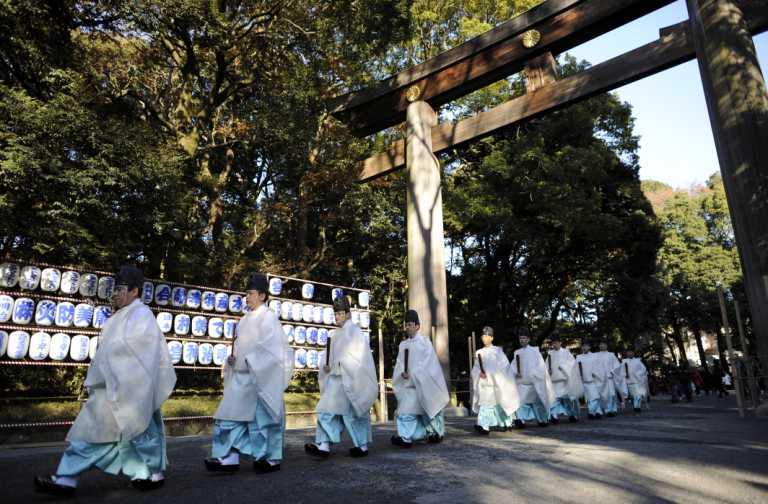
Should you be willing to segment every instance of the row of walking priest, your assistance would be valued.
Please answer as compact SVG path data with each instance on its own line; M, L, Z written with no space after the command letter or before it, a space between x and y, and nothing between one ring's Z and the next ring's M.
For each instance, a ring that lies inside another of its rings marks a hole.
M150 309L140 301L143 272L132 266L122 266L117 276L112 300L117 310L102 328L99 346L83 383L90 395L67 435L67 447L54 474L34 477L35 490L67 498L74 495L81 475L91 468L129 477L137 490L153 490L164 485L167 460L161 406L174 390L176 378L162 334ZM625 398L631 399L635 411L639 411L647 395L647 373L641 361L630 356L621 362L609 351L590 353L588 347L576 358L555 339L546 361L536 347L530 346L528 332L519 334L521 345L510 362L501 348L493 345L493 328L485 327L481 336L485 347L477 352L472 374L472 407L477 416L476 431L484 436L494 429L523 428L528 421L545 426L565 415L571 422L579 419L579 398L584 397L590 419L615 415ZM293 373L293 356L276 314L267 308L268 284L265 274L253 273L248 280L246 302L251 309L238 323L233 349L224 366L224 394L214 417L211 456L203 461L207 470L217 472L238 472L241 457L251 458L254 470L264 474L280 470L283 454L286 411L283 396ZM379 387L368 337L351 319L349 301L342 296L334 301L335 322L339 328L319 359L323 364L319 371L320 399L316 408L317 423L314 442L305 444L305 452L312 457L327 458L345 430L351 441L350 457L367 457L372 436L369 412L378 396ZM409 449L415 441L442 442L445 431L443 411L451 400L440 363L429 339L420 334L419 314L409 309L405 322L407 337L400 345L392 380L397 401L397 435L391 438L392 444Z

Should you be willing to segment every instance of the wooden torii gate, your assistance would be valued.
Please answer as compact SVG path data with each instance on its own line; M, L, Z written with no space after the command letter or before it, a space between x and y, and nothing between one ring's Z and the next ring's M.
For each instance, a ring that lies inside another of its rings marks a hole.
M365 136L406 121L406 139L394 142L386 151L360 162L359 181L365 182L406 166L408 173L407 213L408 261L408 306L419 311L425 336L434 327L437 351L447 379L450 370L440 166L435 154L484 137L500 129L577 102L697 58L741 260L760 358L768 366L768 97L751 36L768 29L768 0L686 0L690 20L660 30L660 39L558 81L554 56L670 3L675 0L550 0L463 44L385 80L371 88L337 97L329 105L330 112L359 136ZM526 70L526 94L455 124L438 124L435 108L521 70Z

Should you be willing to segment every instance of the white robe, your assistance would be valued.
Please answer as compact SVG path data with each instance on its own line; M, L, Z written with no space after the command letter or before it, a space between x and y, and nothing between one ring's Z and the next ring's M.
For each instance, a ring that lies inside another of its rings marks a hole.
M576 360L573 356L570 351L564 348L557 350L551 350L548 352L547 365L547 369L550 373L551 378L555 392L556 398L566 397L575 400L584 395L584 388L580 377Z
M234 365L225 362L224 373L224 391L223 398L214 415L215 420L251 421L256 417L257 400L261 401L272 418L280 422L284 414L283 394L291 378L293 371L293 352L287 343L279 320L274 312L263 305L243 316L237 326L236 332L237 336L233 345Z
M580 375L583 384L585 399L588 401L601 399L603 389L607 379L604 372L602 363L597 357L595 353L591 353L581 354L576 357L576 370Z
M393 383L394 391L398 401L397 414L410 415L425 415L432 419L448 404L450 398L441 366L431 342L421 334L417 334L412 338L408 338L400 343L399 350L393 373ZM407 348L409 352L409 379L403 379L405 352Z
M336 330L331 341L330 357L329 364L331 369L329 373L324 372L326 350L319 354L319 383L321 396L316 408L316 412L343 415L352 413L356 416L361 417L368 414L378 395L378 386L375 367L368 337L351 320L347 320L342 328Z
M622 364L622 369L628 388L629 394L635 397L642 397L647 399L648 395L648 375L647 370L640 358L632 358L630 359L625 359Z
M556 400L554 389L543 358L538 348L530 345L516 350L510 365L511 372L515 374L519 396L521 404L530 404L539 399L548 412Z
M176 378L164 337L151 310L138 299L113 314L105 323L100 334L98 349L89 367L84 385L89 393L89 397L66 436L67 441L81 441L93 443L106 443L132 439L146 431L154 414L171 394L176 382Z
M501 348L497 346L489 346L478 350L477 355L481 357L486 376L485 380L479 377L481 372L478 358L476 358L471 373L473 392L472 410L478 414L480 406L491 406L498 405L510 416L516 412L520 405L519 395L515 379L509 368L509 360Z
M628 392L627 387L621 368L621 363L617 357L613 352L605 351L600 351L595 354L602 363L605 372L608 376L608 380L613 384L614 391L623 399L627 398ZM611 393L606 391L606 395Z

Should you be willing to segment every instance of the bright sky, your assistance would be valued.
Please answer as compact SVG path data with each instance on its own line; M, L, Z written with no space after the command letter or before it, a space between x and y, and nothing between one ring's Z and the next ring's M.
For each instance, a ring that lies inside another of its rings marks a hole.
M633 114L636 120L634 133L640 136L640 178L659 180L677 188L686 188L697 182L703 182L719 168L707 111L698 67L695 60L617 89L620 98L633 106ZM573 56L596 64L658 39L658 29L686 20L688 16L684 0L677 1L644 17L569 51ZM763 75L768 71L768 31L754 38Z

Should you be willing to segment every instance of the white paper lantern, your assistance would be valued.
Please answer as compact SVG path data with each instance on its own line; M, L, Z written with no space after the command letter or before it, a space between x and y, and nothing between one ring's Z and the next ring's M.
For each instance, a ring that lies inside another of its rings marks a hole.
M182 358L183 346L181 342L174 340L170 340L167 344L170 359L172 364L178 364Z
M63 333L57 333L52 336L49 355L52 360L60 361L66 358L69 353L71 340L70 335Z
M11 296L5 295L0 295L0 323L4 323L11 319L14 309L14 300Z
M114 277L108 276L99 278L97 292L98 297L105 300L111 299L114 291L114 287L115 283Z
M142 302L147 305L151 304L154 298L154 284L149 281L145 281L142 286L141 295Z
M222 319L218 317L214 317L209 319L208 328L208 333L209 337L214 338L222 338L224 331L224 323Z
M180 335L187 335L190 330L190 316L186 314L177 314L174 319L174 330L175 334Z
M2 357L5 353L8 347L9 333L3 330L0 330L0 357Z
M85 297L93 297L97 295L98 289L98 275L91 273L88 273L81 275L80 279L79 290L80 294Z
M23 267L20 273L18 282L21 289L28 290L36 290L41 280L41 269L35 266L29 265Z
M56 325L62 327L68 327L72 325L74 320L75 308L74 304L70 302L59 302L56 306L56 310L55 321Z
M171 300L172 306L177 307L182 307L186 305L187 295L187 291L185 287L177 286L172 289L171 296Z
M222 343L218 343L213 346L213 365L220 366L224 364L229 354L229 346Z
M195 342L185 342L183 346L183 362L188 365L192 365L196 364L198 355L198 344Z
M74 319L74 326L79 328L88 327L91 325L93 318L94 310L94 306L90 304L86 303L81 303L75 306Z
M79 334L72 337L70 344L70 357L72 360L80 362L86 360L88 357L90 341L89 337L85 335Z
M20 268L17 264L7 262L0 264L0 287L10 288L15 286L18 282L19 278Z
M205 316L197 315L192 318L192 322L191 329L193 336L198 337L203 337L207 334L208 326L208 321Z
M29 324L31 321L35 313L35 304L33 300L29 298L17 298L14 303L14 309L12 317L13 324ZM55 302L53 305L55 311Z
M42 300L37 303L35 311L35 324L43 326L49 326L54 323L56 314L56 303L51 300Z
M62 293L70 295L78 292L80 275L77 271L65 271L61 277L60 289Z
M9 334L7 347L6 351L9 358L16 360L24 358L29 348L30 336L28 332L24 331L14 331Z
M159 284L155 286L155 304L159 306L165 306L169 303L171 296L171 289L169 285L165 284Z
M42 271L40 285L41 290L50 292L54 292L59 290L61 279L61 271L55 268L47 268Z
M160 329L163 333L167 333L171 331L173 327L173 314L166 312L159 312L156 316L157 323Z
M88 356L91 361L95 356L98 349L99 343L99 338L98 336L94 336L90 338Z
M51 337L48 333L40 331L33 334L30 340L29 349L29 357L33 360L38 361L46 359L49 354L51 342Z
M203 343L199 345L198 354L198 360L199 364L204 365L211 365L213 358L213 345L209 343Z

